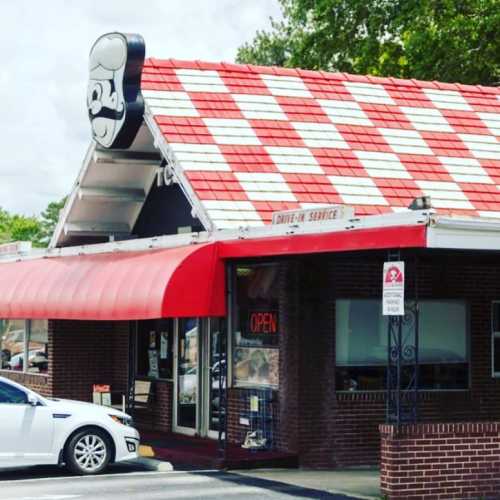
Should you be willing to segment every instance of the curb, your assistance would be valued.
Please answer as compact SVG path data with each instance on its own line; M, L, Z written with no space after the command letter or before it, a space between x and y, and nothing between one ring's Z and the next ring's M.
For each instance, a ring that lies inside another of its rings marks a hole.
M162 461L147 457L140 457L136 459L128 462L131 464L137 464L141 465L147 469L147 470L161 472L170 472L174 470L174 469L171 463L167 461Z

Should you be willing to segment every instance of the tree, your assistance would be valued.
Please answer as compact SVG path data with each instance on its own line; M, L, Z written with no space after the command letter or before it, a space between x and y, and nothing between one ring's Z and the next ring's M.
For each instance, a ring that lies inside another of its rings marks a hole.
M8 212L0 208L0 244L11 241L11 237L9 223L10 225L10 216Z
M500 83L500 9L498 0L280 0L284 21L271 20L271 30L258 31L253 41L240 47L237 54L237 62L377 75L475 84L494 85Z
M67 197L66 197L56 202L51 202L47 207L41 214L40 226L40 234L37 243L44 247L48 246L48 245L56 227L59 217L60 212L64 206L66 202Z
M0 243L4 243L14 241L32 241L36 243L39 237L40 231L40 224L36 217L28 217L16 214L12 215L0 208Z
M0 207L0 244L16 241L31 241L35 247L47 247L57 224L59 213L65 204L66 198L56 202L51 202L43 212L40 217L32 216L26 216L18 214L11 214Z

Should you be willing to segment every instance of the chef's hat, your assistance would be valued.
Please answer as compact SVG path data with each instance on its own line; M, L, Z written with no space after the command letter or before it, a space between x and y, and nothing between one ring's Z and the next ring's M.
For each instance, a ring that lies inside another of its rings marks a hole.
M89 70L89 78L95 80L112 79L115 71L121 68L125 65L127 56L127 44L125 38L121 35L117 33L105 34L97 40L93 46L90 53Z

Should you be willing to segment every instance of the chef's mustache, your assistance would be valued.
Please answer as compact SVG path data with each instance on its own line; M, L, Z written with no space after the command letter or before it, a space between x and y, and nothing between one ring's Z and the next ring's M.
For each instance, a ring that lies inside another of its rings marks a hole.
M122 119L124 115L125 110L123 109L119 111L111 108L106 107L102 107L98 112L94 114L89 108L88 112L90 120L92 121L97 118L105 118L117 121Z

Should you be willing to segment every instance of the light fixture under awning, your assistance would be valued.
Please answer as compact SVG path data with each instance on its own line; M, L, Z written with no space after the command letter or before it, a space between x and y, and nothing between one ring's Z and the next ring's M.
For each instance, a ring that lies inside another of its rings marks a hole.
M165 249L134 252L120 252L26 260L0 264L0 318L40 319L111 320L126 320L174 317L224 316L226 312L225 295L225 273L223 261L219 259L217 243L208 243Z

